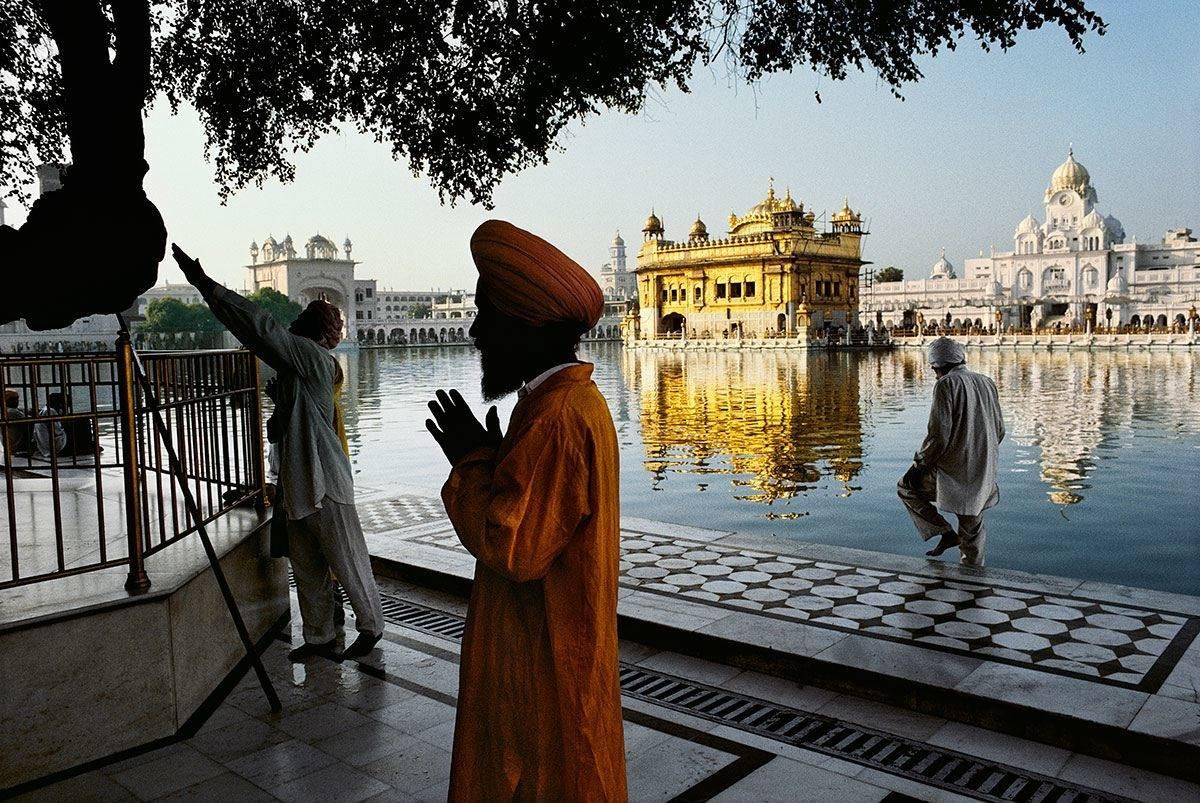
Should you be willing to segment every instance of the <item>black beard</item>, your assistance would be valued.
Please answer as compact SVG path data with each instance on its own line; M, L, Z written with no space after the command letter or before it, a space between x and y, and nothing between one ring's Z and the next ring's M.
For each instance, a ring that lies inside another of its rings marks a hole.
M481 389L485 401L492 402L500 399L520 389L524 383L520 373L508 359L506 354L485 350L480 350L480 361L482 370Z

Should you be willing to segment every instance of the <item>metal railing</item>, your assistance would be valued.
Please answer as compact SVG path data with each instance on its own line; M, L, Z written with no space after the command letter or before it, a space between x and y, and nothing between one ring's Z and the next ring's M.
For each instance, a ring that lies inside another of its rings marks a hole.
M6 399L0 417L0 446L3 450L3 515L8 533L0 547L0 589L122 565L130 567L127 588L136 592L149 587L143 559L197 530L185 508L182 493L171 471L165 446L134 372L134 355L127 339L119 338L114 351L84 354L0 355L0 391ZM204 523L211 522L234 507L263 504L263 429L257 362L247 350L143 353L142 362Z

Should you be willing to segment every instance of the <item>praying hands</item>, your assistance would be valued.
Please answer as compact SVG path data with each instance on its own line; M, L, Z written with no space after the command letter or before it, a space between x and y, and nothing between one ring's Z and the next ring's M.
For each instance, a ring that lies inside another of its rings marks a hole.
M486 416L486 428L478 420L459 392L452 389L447 393L441 390L437 391L435 400L431 400L428 406L435 418L426 420L426 426L444 452L451 465L455 465L470 452L481 447L498 447L503 436L500 427L497 408L492 405Z

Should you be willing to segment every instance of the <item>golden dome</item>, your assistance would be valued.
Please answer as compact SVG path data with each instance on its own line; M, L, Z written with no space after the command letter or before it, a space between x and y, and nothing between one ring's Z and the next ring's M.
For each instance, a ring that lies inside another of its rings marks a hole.
M795 203L788 188L783 199L776 196L772 178L769 183L767 196L741 217L731 213L729 220L729 229L731 234L745 235L772 231L778 223L774 216L778 213L794 212L803 215L804 211L803 205ZM808 221L806 215L803 220Z
M653 209L646 220L642 230L645 233L661 233L663 229L660 219L655 214Z
M769 181L768 195L751 209L745 217L765 217L777 212L795 211L797 207L790 194L790 189L788 189L784 199L777 198L774 190L772 177Z
M849 207L848 198L845 197L843 207L838 212L834 213L832 220L835 222L856 222L861 221L861 215L857 214Z
M695 221L692 225L689 232L689 239L708 239L708 234L706 226L698 215Z

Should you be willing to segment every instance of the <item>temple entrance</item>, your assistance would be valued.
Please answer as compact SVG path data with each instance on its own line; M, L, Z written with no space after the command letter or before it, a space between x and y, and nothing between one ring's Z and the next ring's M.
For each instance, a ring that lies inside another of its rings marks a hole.
M670 313L662 317L661 322L661 333L666 334L681 334L684 330L686 320L684 316L679 313Z
M781 334L786 334L787 326L787 315L781 312L777 317L777 331Z

